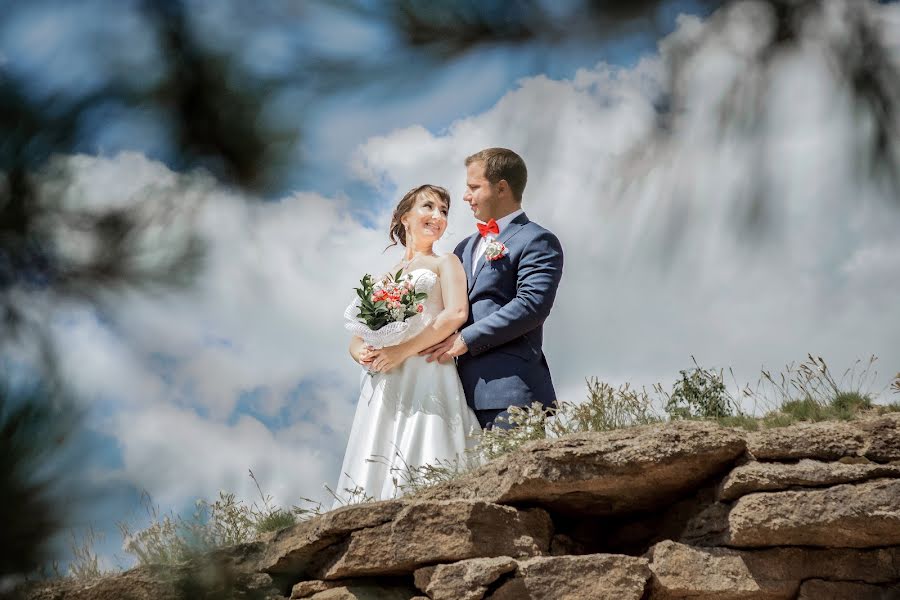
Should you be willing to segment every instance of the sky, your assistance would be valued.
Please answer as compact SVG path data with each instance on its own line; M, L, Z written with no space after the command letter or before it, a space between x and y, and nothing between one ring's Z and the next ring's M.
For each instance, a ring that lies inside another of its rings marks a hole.
M186 195L198 201L197 229L210 248L206 266L191 288L161 295L121 294L102 312L87 306L59 307L51 324L64 376L89 412L88 427L94 452L84 469L103 500L80 518L108 535L100 547L107 564L128 563L112 520L142 518L137 500L144 489L163 510L181 511L226 489L251 502L257 498L248 468L279 504L290 506L302 497L328 501L323 485L335 485L356 401L360 369L349 359L342 315L363 272L382 272L399 259L397 250L384 252L391 209L405 190L426 182L446 186L453 196L449 226L437 250L447 252L474 229L474 219L463 201L464 157L486 146L512 147L524 157L530 174L523 205L529 217L559 235L567 258L562 283L545 331L545 350L560 398L573 402L586 397L586 377L635 386L670 385L696 360L705 367L732 369L738 385L757 383L761 367L776 371L811 354L823 357L837 374L874 354L878 373L863 391L880 394L900 367L900 318L895 303L900 294L900 214L874 182L857 178L851 168L869 125L853 111L818 43L843 31L838 13L830 14L800 51L782 60L765 98L768 110L750 138L720 128L711 116L752 53L758 16L748 7L727 14L728 27L709 39L688 69L688 92L669 145L650 145L659 94L666 84L665 62L676 45L695 38L708 25L690 3L672 3L661 15L665 36L636 31L603 43L556 49L524 49L543 55L541 62L514 52L487 49L449 66L419 94L395 96L361 89L318 108L300 152L309 160L278 196L261 202L199 173L175 173L166 163L164 144L150 132L137 143L114 131L91 137L79 155L59 157L76 174L65 201L84 206L112 206ZM12 69L40 35L62 35L52 20L36 25L23 19L0 30L0 52ZM746 236L740 217L752 183L764 172L768 177L774 224L759 236ZM900 11L896 5L876 8L886 29L900 35ZM277 56L279 36L248 53ZM350 27L323 13L319 29ZM34 85L52 87L59 78L44 72ZM233 16L224 11L209 16L223 28ZM376 31L365 44L381 44Z

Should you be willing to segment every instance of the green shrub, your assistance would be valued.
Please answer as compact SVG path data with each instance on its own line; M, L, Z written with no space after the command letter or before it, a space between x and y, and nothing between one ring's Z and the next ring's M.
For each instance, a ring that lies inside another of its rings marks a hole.
M810 421L815 422L827 419L830 413L827 409L827 405L822 404L810 397L794 400L789 400L783 403L779 412L788 415L795 421Z
M749 431L756 431L760 429L761 424L758 418L748 415L741 414L739 415L719 417L716 421L721 425L725 427L729 427L740 428Z
M680 371L681 379L676 382L665 406L665 410L671 419L704 418L717 418L735 416L734 402L725 385L721 371L717 372L700 367L694 359L695 369Z

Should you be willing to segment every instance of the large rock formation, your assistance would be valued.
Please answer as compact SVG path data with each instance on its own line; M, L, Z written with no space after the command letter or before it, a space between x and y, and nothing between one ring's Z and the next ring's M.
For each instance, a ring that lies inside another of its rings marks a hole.
M900 414L848 422L807 424L749 434L704 422L681 422L602 433L580 434L528 445L461 478L411 497L342 508L245 545L219 551L212 562L218 570L191 563L168 569L138 569L91 584L72 582L26 588L28 600L96 600L108 598L232 598L342 600L503 600L552 599L669 600L765 600L900 599ZM209 579L206 591L183 592L186 579L196 586Z

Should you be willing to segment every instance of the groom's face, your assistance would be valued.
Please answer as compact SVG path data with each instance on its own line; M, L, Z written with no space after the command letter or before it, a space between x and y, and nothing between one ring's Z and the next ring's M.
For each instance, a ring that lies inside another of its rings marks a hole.
M480 162L471 162L467 168L467 184L464 199L470 206L476 219L486 221L496 216L499 200L494 186L485 176L484 164Z

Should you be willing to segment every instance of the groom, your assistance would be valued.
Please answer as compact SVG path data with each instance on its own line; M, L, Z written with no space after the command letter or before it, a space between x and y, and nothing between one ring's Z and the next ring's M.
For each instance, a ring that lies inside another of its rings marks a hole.
M422 352L431 361L445 362L455 358L467 400L476 413L482 428L509 428L507 409L511 406L526 407L536 401L548 408L554 404L556 397L547 362L542 350L543 324L550 313L562 273L563 253L557 236L528 219L521 207L527 176L526 164L516 152L502 148L488 148L466 158L467 186L464 198L479 221L476 232L457 246L454 252L461 260L468 278L469 317L461 330Z

